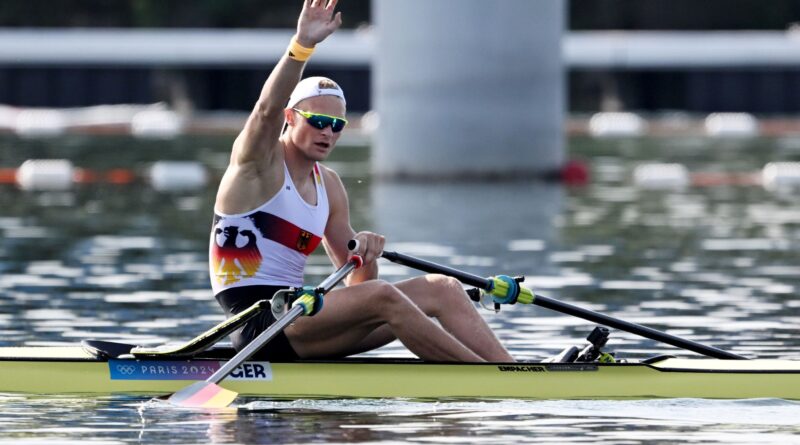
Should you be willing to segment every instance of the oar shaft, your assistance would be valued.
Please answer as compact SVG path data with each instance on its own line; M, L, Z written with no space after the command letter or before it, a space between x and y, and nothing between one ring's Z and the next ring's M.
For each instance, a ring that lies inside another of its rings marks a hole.
M300 305L295 305L286 313L277 320L268 328L259 335L212 375L206 379L206 383L212 383L217 384L231 373L234 369L254 355L255 353L304 313L304 308ZM360 267L362 263L362 259L357 256L353 256L350 260L327 278L317 287L317 291L323 294L328 292L340 282L354 269Z
M695 352L711 357L722 359L747 359L745 357L722 350L711 346L705 345L644 326L615 318L536 294L533 304L604 325ZM384 251L382 257L390 261L430 273L438 273L453 277L465 284L487 290L491 287L490 281L483 277L428 261L395 252Z
M318 285L317 289L321 290L323 294L327 293L343 280L348 274L361 265L359 256L352 259Z
M222 380L243 362L250 358L253 355L264 345L270 341L303 314L304 310L302 306L298 305L291 308L288 312L259 335L234 356L239 360L230 360L220 367L216 372L206 379L206 382L217 384Z
M486 289L489 285L489 281L485 278L456 269L400 253L389 251L383 251L382 257L392 262L430 273L437 273L449 276L455 278L465 284L482 289Z
M264 310L269 310L270 305L268 300L260 300L255 303L245 310L227 319L196 337L181 345L175 346L171 346L167 345L154 347L144 347L138 346L131 349L130 353L137 357L159 356L182 357L190 357L208 349L223 338L249 321Z
M577 317L644 337L712 357L722 359L739 360L748 358L710 346L679 337L638 324L611 317L607 315L555 300L551 298L536 294L533 303L539 306Z

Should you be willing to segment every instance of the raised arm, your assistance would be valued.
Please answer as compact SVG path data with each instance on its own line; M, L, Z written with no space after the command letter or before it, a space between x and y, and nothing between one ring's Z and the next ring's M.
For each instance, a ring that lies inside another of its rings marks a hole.
M215 211L232 214L251 210L273 196L282 183L283 177L282 169L283 153L280 137L284 121L284 109L293 90L299 81L305 64L315 45L323 40L341 25L341 14L333 12L338 0L305 0L298 21L297 30L287 51L270 74L243 129L234 142L230 162L220 183L215 204Z
M341 13L333 13L338 0L304 0L303 8L298 20L297 31L287 52L282 57L265 82L259 97L242 131L234 144L232 162L237 164L256 163L261 166L265 162L273 163L277 159L282 159L278 142L284 120L283 111L292 91L300 79L306 60L315 46L326 38L341 25Z

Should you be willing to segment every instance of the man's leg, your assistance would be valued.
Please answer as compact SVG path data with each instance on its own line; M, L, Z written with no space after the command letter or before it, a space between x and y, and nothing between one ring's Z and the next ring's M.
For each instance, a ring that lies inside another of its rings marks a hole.
M424 360L443 361L480 362L482 358L431 319L407 296L395 286L380 280L374 280L332 291L326 296L323 311L312 317L302 317L285 330L291 344L300 357L307 358L344 356L364 347L365 340L374 341L376 345L382 342L387 331L382 325L388 325L388 330L395 336L412 352Z
M484 319L478 312L459 282L453 278L434 274L410 279L394 284L406 295L427 315L437 318L443 327L464 345L487 361L502 362L511 362L515 361L499 341Z
M394 283L427 315L437 318L444 328L462 343L487 361L506 362L515 361L499 341L476 309L458 281L442 275L428 275ZM348 354L355 354L379 348L397 339L387 325L383 325L373 331Z

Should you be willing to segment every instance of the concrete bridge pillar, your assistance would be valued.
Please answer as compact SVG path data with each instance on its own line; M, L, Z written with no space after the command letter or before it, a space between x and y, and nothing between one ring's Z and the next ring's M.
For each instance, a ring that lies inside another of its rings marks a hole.
M434 179L496 179L543 175L559 169L564 161L563 123L565 98L561 42L565 19L564 0L372 0L373 16L376 33L376 52L373 69L373 108L379 112L379 126L373 150L372 170L378 177Z

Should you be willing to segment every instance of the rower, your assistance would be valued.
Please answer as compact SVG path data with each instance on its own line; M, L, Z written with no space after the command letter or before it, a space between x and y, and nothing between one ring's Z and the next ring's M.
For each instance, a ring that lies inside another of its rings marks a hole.
M369 231L354 232L350 222L347 193L337 173L320 163L328 157L347 123L345 94L331 78L315 77L300 80L305 64L317 46L341 25L341 13L334 13L337 0L304 0L296 31L286 52L267 78L254 108L233 145L231 158L218 190L210 239L210 276L215 297L229 317L284 288L301 286L307 258L321 242L335 267L341 267L353 253L361 255L365 265L349 276L346 287L331 291L318 315L300 318L258 352L257 358L275 361L302 358L340 357L372 350L397 339L423 360L475 362L483 361L510 362L512 358L470 302L458 280L440 275L428 275L392 284L379 280L377 260L383 251L385 237ZM242 349L275 320L272 311L262 311L231 335L234 347ZM356 252L348 251L347 244L353 238L360 247Z

